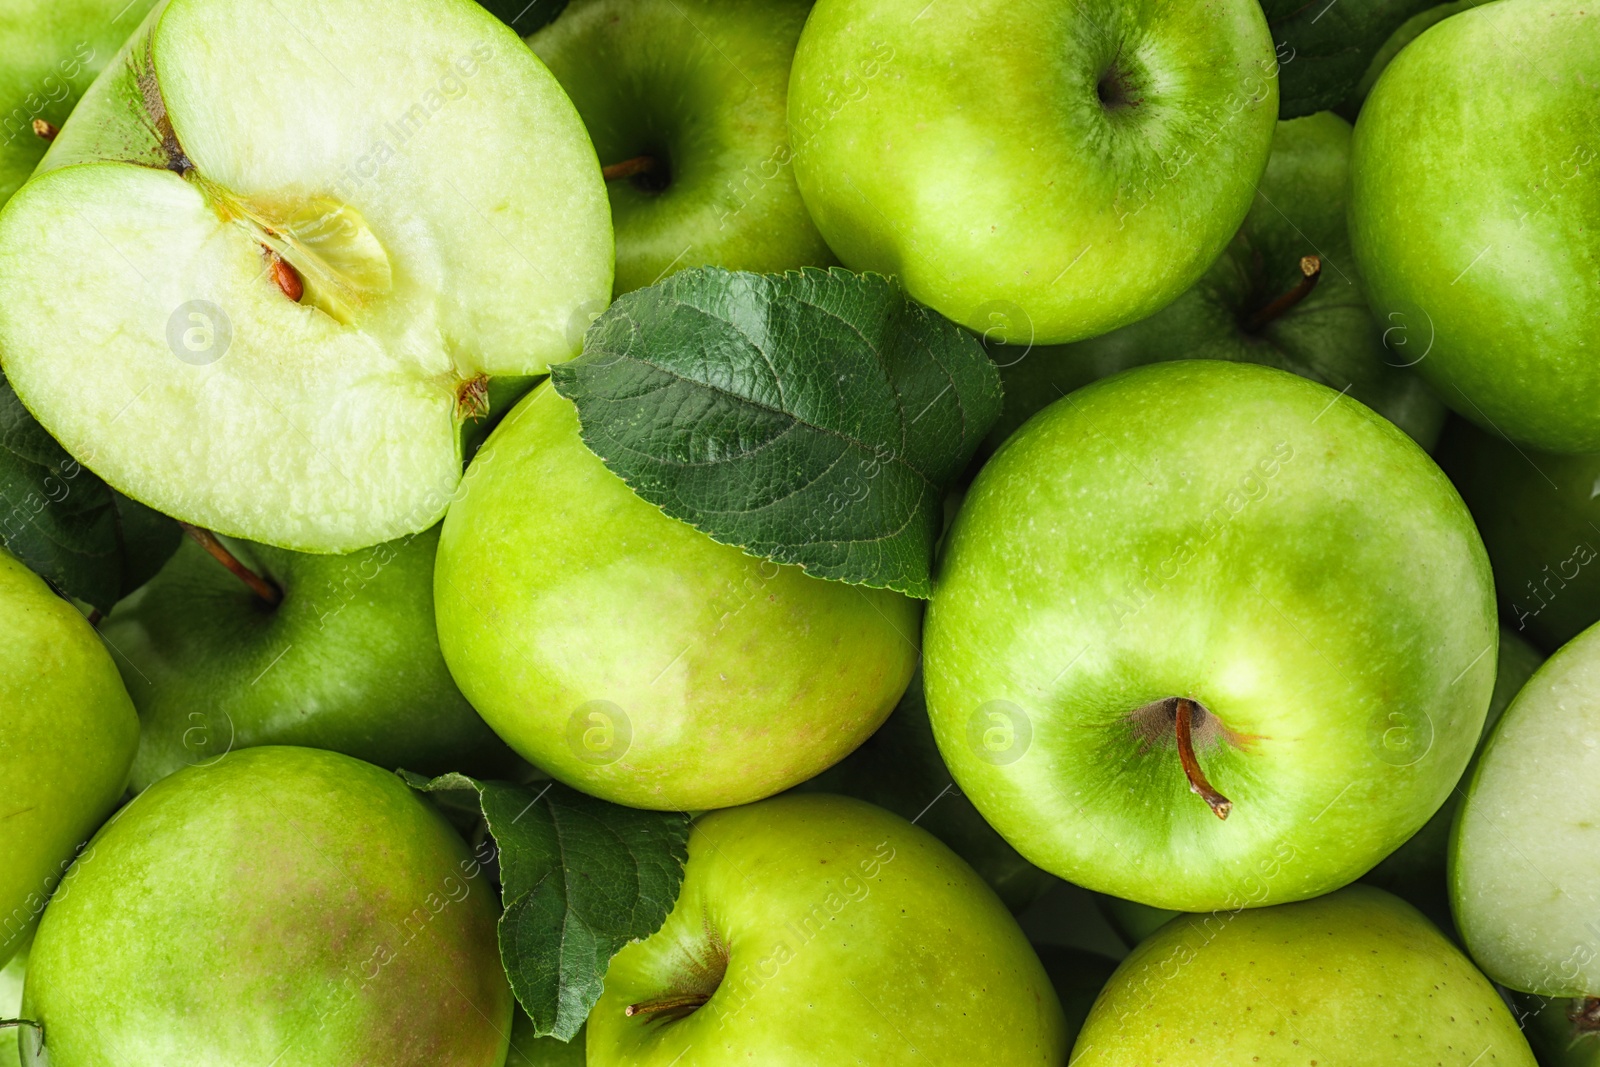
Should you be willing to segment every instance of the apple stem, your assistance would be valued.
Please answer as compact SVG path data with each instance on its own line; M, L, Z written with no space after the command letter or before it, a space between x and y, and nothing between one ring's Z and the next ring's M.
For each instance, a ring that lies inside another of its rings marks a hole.
M1568 1011L1567 1017L1581 1033L1592 1033L1600 1030L1600 997L1588 996L1579 999Z
M33 132L42 139L48 142L53 142L59 134L59 127L41 118L35 118L32 122Z
M99 609L95 608L90 611L86 616L86 620L91 627L97 627L103 618L103 614Z
M1319 255L1308 255L1301 258L1299 265L1302 276L1296 286L1280 296L1252 316L1246 326L1247 332L1255 332L1276 319L1304 299L1314 290L1321 276L1322 261Z
M1176 699L1175 718L1177 743L1181 763L1192 792L1198 795L1204 800L1219 819L1226 820L1232 809L1232 802L1211 786L1200 767L1192 742L1192 718L1194 707L1193 701L1182 697Z
M711 994L693 993L664 998L659 1000L629 1005L625 1010L625 1015L631 1017L637 1015L654 1015L660 1013L691 1013L709 1001Z
M41 1024L34 1020L20 1019L0 1019L0 1030L24 1027L30 1027L42 1034L43 1028Z
M180 521L179 526L198 544L246 584L259 597L270 606L276 607L282 600L282 593L279 588L246 567L209 531Z
M602 168L602 177L606 182L629 178L637 175L650 173L656 169L657 161L649 155L641 155Z

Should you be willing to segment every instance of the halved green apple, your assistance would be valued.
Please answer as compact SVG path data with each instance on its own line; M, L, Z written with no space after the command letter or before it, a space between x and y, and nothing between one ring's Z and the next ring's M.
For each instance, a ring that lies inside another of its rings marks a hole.
M490 376L537 374L573 353L589 318L610 296L613 252L609 207L597 160L577 114L553 77L512 32L469 0L333 0L310 6L262 0L173 0L157 7L66 123L36 175L0 214L0 362L22 401L74 456L127 495L196 525L303 552L348 551L430 527L442 515L461 477L461 422L482 412Z

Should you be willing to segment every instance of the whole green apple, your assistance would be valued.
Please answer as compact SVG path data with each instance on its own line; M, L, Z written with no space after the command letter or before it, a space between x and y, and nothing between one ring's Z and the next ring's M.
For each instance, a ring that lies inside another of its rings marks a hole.
M792 795L701 817L692 829L684 881L675 907L658 933L623 948L611 961L604 993L588 1019L588 1063L593 1067L717 1067L734 1064L862 1063L882 1067L930 1063L1060 1066L1068 1048L1062 1012L1045 970L1010 914L978 876L940 841L896 816L858 800L824 795Z
M1600 79L1600 9L1585 0L1505 0L1461 12L1436 24L1403 49L1378 80L1362 109L1352 148L1351 239L1375 313L1418 354L1415 366L1454 410L1487 429L1540 449L1562 452L1600 452L1600 288L1590 284L1600 261L1600 149L1594 138L1594 87Z
M325 0L288 9L276 0L165 0L86 94L30 180L0 211L0 364L23 404L73 456L127 496L199 527L303 552L349 552L423 530L440 520L462 479L462 424L486 409L493 378L537 375L576 352L589 318L610 297L613 250L609 210L594 150L560 85L517 35L471 0Z
M920 606L900 593L824 581L721 544L640 498L582 443L575 407L545 383L513 409L472 461L462 496L444 522L435 572L435 597L441 649L458 686L491 727L522 757L575 788L618 803L665 810L705 810L758 800L808 779L854 750L883 722L904 692L916 664Z
M1448 799L1415 835L1362 877L1362 881L1396 894L1420 910L1443 931L1452 932L1454 928L1449 905L1447 869L1451 828L1476 764L1476 753ZM1541 664L1544 656L1503 624L1500 629L1497 668L1493 692L1480 738L1481 747L1507 707Z
M1428 29L1449 17L1493 0L1450 0L1423 9L1410 17L1397 28L1378 50L1350 98L1339 110L1354 119L1378 79L1401 50Z
M433 601L433 572L439 528L345 556L309 555L243 542L227 543L237 559L274 585L282 600L270 605L188 538L156 578L116 606L103 627L141 719L141 738L131 780L137 790L187 765L215 760L230 750L261 745L295 745L336 750L389 769L403 768L431 774L455 770L478 773L502 771L511 756L458 691L439 652Z
M1046 409L1006 443L979 473L947 538L927 625L924 666L929 710L938 744L959 786L991 824L1030 862L1087 888L1163 908L1197 911L1283 902L1323 894L1356 878L1416 832L1446 799L1474 750L1492 690L1497 636L1489 565L1469 515L1443 474L1409 437L1359 403L1296 375L1248 363L1185 361L1144 366L1090 385Z
M1592 627L1554 654L1521 690L1490 737L1466 791L1452 836L1449 871L1452 911L1469 953L1492 979L1512 989L1552 997L1600 997L1600 909L1592 887L1600 873L1600 850L1594 846L1600 823L1600 627Z
M1014 914L1020 914L1056 882L1053 877L1027 861L990 826L957 787L939 752L928 716L920 674L912 679L899 705L881 727L846 759L797 787L799 791L837 793L871 802L915 823L949 846L984 879Z
M9 0L0 14L0 53L6 60L0 67L0 207L23 184L48 149L50 142L91 83L141 22L156 0Z
M1329 112L1278 122L1270 158L1248 215L1228 247L1191 289L1151 317L1096 338L1061 346L990 345L991 355L1000 367L1005 388L1005 411L988 439L996 446L1038 411L1083 384L1135 366L1174 359L1203 358L1256 363L1288 370L1348 394L1397 424L1427 449L1435 445L1446 411L1422 380L1398 365L1403 349L1391 354L1365 303L1348 240L1345 223L1351 131L1349 124Z
M1535 1060L1504 1001L1465 956L1411 906L1375 888L1352 886L1320 899L1260 909L1181 917L1144 941L1121 965L1095 1005L1072 1051L1072 1067L1118 1067L1158 1063L1171 1067L1231 1064L1294 1067L1307 1065L1386 1064L1534 1067Z
M212 765L184 769L151 786L106 826L76 863L46 911L30 954L23 1013L43 1029L22 1031L23 1063L67 1067L171 1067L176 1064L292 1064L303 1067L381 1064L392 1067L500 1067L505 1059L512 1001L495 940L499 905L490 877L441 815L389 772L340 754L305 748L263 747L231 753Z
M1473 513L1493 566L1498 596L1508 625L1548 652L1556 650L1600 618L1600 500L1595 491L1600 482L1600 454L1564 454L1540 452L1513 444L1458 420L1452 420L1442 437L1437 458Z
M573 101L606 168L616 242L616 295L652 284L674 271L707 264L764 273L835 262L806 210L794 181L785 106L792 58L812 0L574 0L553 23L528 38L528 44L549 67Z
M139 739L135 710L106 648L79 611L8 554L0 550L0 723L0 930L0 964L19 950L74 856L122 797Z
M819 0L801 36L789 85L789 123L799 187L818 229L846 267L898 275L912 296L962 324L1005 341L1066 342L1096 335L1146 317L1193 285L1226 245L1247 213L1270 148L1279 103L1273 40L1257 0L1178 4L1155 0L989 0L929 6L925 0Z

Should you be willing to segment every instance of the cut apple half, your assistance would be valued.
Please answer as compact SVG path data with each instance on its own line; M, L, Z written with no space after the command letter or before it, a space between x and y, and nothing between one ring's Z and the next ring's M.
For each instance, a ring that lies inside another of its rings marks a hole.
M0 212L0 364L26 406L74 456L127 495L195 525L299 551L345 552L428 528L444 513L461 479L461 422L481 415L490 377L536 375L571 355L611 292L613 247L608 199L595 154L577 114L554 78L514 34L470 0L330 0L310 6L262 0L173 0L157 7L73 113L33 178Z

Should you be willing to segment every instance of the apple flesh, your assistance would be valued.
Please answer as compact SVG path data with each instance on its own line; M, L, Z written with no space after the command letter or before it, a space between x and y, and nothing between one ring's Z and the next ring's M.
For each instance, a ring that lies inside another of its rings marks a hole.
M271 606L189 538L154 580L116 606L103 628L141 718L141 740L131 779L136 790L188 765L213 761L231 750L273 744L332 749L381 766L433 774L454 771L500 777L513 759L456 688L438 648L433 601L433 568L438 528L346 556L309 555L242 542L227 543L236 558L282 593L281 602Z
M128 496L200 527L300 551L347 552L426 529L441 518L461 478L460 422L481 412L490 377L537 374L575 352L589 317L611 292L611 225L598 165L578 117L553 77L510 30L469 0L423 0L398 6L363 0L332 0L286 12L275 0L172 0L157 9L79 105L30 182L0 211L0 343L5 373L26 407L79 460Z
M641 499L584 445L574 406L545 384L524 399L492 434L469 468L465 492L444 523L434 578L440 645L457 684L486 721L519 755L571 786L619 804L666 810L704 810L754 801L804 781L846 756L885 721L915 669L920 605L899 593L824 581L724 545Z
M1249 213L1230 244L1196 284L1166 308L1141 321L1101 336L1063 346L990 345L1006 389L1004 412L988 440L995 447L1034 414L1077 387L1135 366L1177 359L1202 358L1257 363L1290 371L1347 393L1395 423L1427 449L1434 447L1446 410L1419 377L1398 365L1408 360L1398 342L1392 353L1367 307L1349 245L1345 221L1351 128L1341 117L1325 112L1278 123L1269 161ZM1315 257L1314 273L1307 275L1306 257Z
M819 0L800 38L790 83L789 120L798 186L820 231L845 266L899 276L913 297L977 332L1050 343L1087 338L1146 317L1190 287L1222 251L1246 215L1269 152L1278 108L1275 47L1257 0L1218 0L1202 5L1119 0L984 2L928 6L925 0Z
M388 772L343 755L304 748L264 747L229 754L212 766L187 768L153 785L109 823L79 860L45 913L30 955L23 1012L43 1028L23 1030L24 1063L62 1067L170 1067L175 1064L294 1064L306 1067L346 1067L357 1062L406 1067L500 1067L505 1057L513 1002L498 956L495 927L499 904L489 877L441 815Z
M1600 714L1600 632L1593 626L1553 655L1518 693L1488 741L1462 803L1452 841L1449 869L1452 910L1468 951L1490 977L1513 990L1553 997L1600 996L1600 952L1595 952L1595 924L1600 915L1592 888L1600 874L1600 749L1595 748Z
M19 950L76 853L100 825L124 793L138 740L138 719L106 647L82 615L15 559L0 549L0 704L5 720L0 732L0 964Z
M1301 900L1348 884L1415 833L1447 798L1474 750L1493 688L1497 633L1489 565L1469 515L1444 475L1409 437L1362 405L1299 376L1251 364L1191 360L1138 368L1088 386L1035 416L978 474L947 537L927 626L924 669L930 715L941 752L964 793L1025 859L1083 887L1166 909L1199 911Z
M755 1063L860 1063L896 1067L938 1062L955 1064L1060 1065L1067 1049L1062 1013L1049 979L1015 921L981 879L937 839L879 808L847 797L787 796L704 816L693 825L682 891L662 929L616 954L587 1027L590 1067L659 1067L691 1061L701 1067Z
M1594 87L1600 77L1600 8L1583 0L1512 0L1469 9L1437 23L1404 48L1379 78L1362 109L1352 148L1351 239L1373 308L1389 329L1407 334L1417 370L1455 411L1486 429L1535 448L1559 452L1600 452L1600 289L1589 283L1600 260L1600 148L1593 139Z
M0 1020L17 1019L20 1014L26 972L28 948L25 944L0 970ZM20 1048L15 1028L8 1030L0 1030L0 1067L20 1067Z
M570 96L612 178L608 183L616 242L616 295L653 284L674 271L705 265L764 273L833 264L834 258L810 219L794 181L785 104L795 46L812 4L806 0L574 0L553 23L527 38Z
M0 54L7 58L0 70L0 207L26 180L49 148L52 131L60 129L87 88L139 25L156 0L10 0L0 12Z
M1375 888L1354 886L1315 900L1261 909L1181 917L1150 937L1124 961L1096 1003L1073 1049L1072 1067L1131 1067L1157 1063L1170 1067L1258 1063L1272 1067L1366 1063L1534 1067L1535 1060L1504 1001L1464 955L1409 905Z

